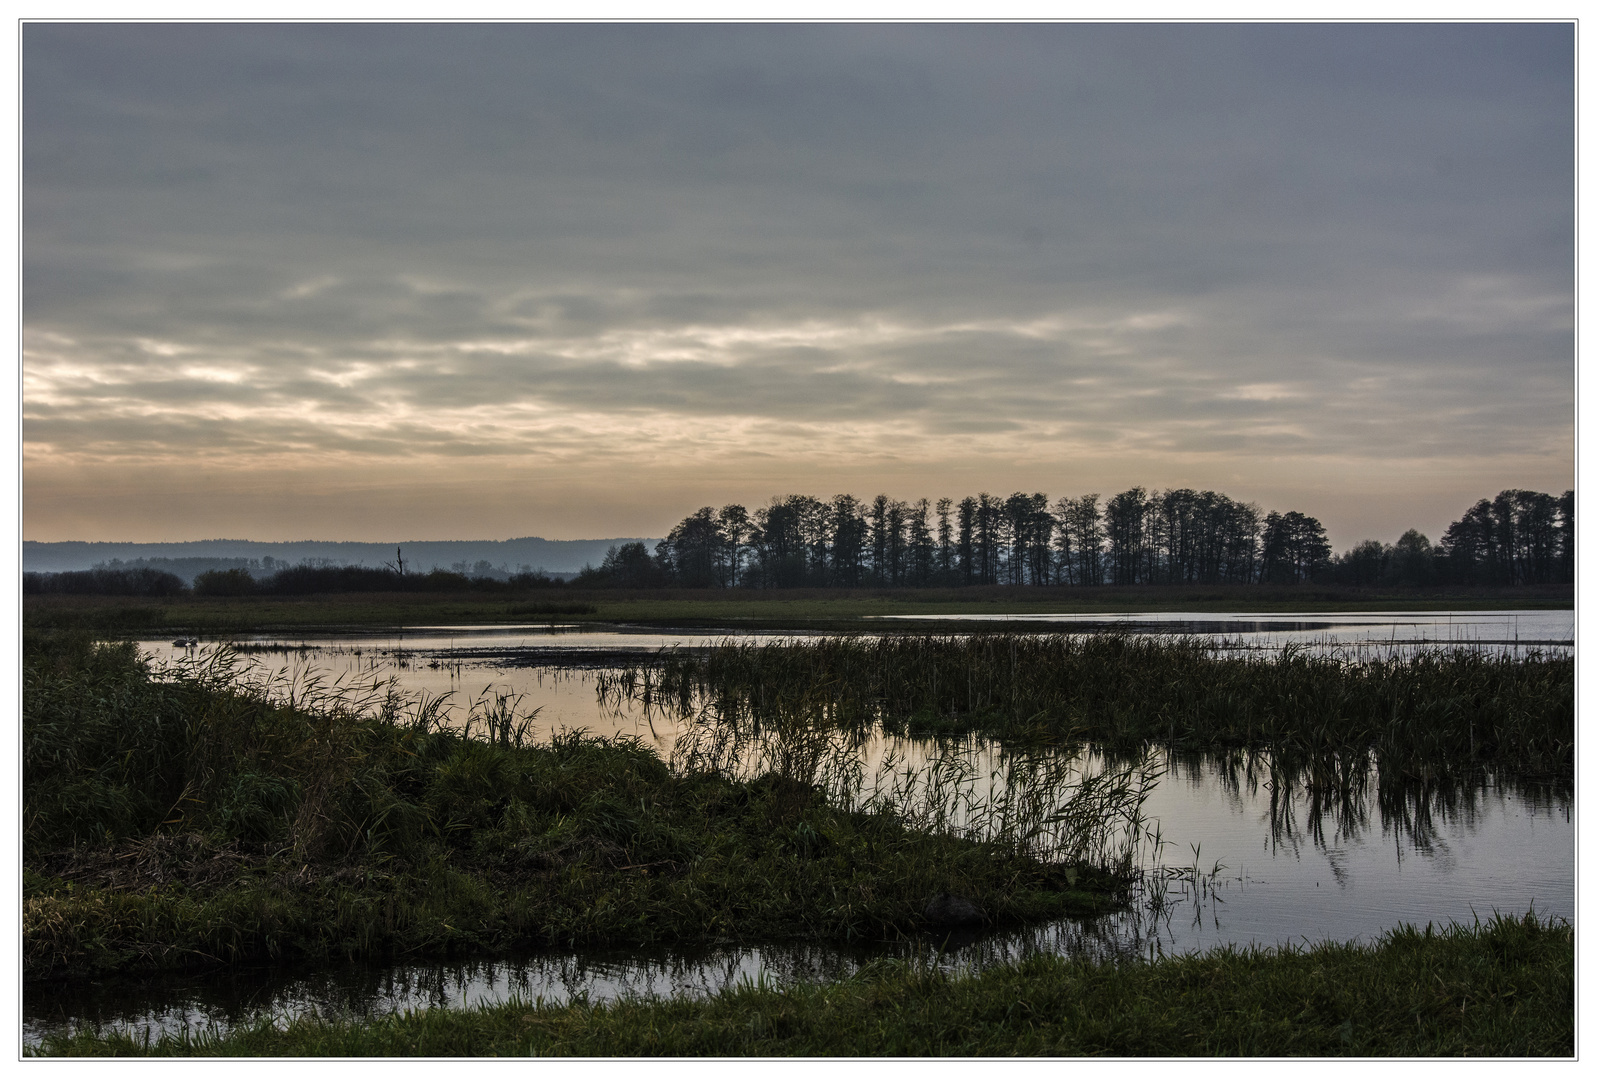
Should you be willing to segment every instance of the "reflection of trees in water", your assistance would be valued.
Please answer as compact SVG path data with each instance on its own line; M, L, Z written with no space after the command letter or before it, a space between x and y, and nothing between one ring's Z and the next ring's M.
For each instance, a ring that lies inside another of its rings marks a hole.
M1368 838L1378 826L1380 835L1427 857L1443 853L1442 830L1451 826L1474 830L1482 814L1512 798L1533 814L1569 813L1573 781L1519 776L1488 769L1439 766L1416 775L1412 766L1383 768L1376 751L1349 751L1293 756L1265 750L1208 750L1132 747L1069 742L1034 747L971 734L958 739L888 737L879 723L844 723L823 687L812 700L782 710L740 698L698 697L677 685L677 700L643 684L622 688L608 688L616 699L635 693L645 715L671 713L687 727L677 763L751 777L767 771L803 773L805 779L826 777L821 786L854 796L871 788L870 765L880 765L886 746L933 778L949 773L956 758L986 766L1005 761L1007 796L1017 805L1044 806L1046 787L1074 783L1088 770L1159 777L1158 783L1220 793L1233 814L1264 805L1272 851L1331 850ZM943 784L940 792L950 798L956 785ZM623 675L647 681L646 672Z
M1232 750L1215 753L1166 750L1163 784L1182 783L1193 789L1219 790L1232 811L1243 814L1250 805L1265 804L1272 853L1281 849L1297 853L1305 845L1322 850L1338 849L1368 837L1378 826L1381 838L1399 841L1400 858L1404 843L1422 856L1443 853L1442 831L1446 828L1476 829L1484 813L1513 806L1533 815L1568 817L1573 797L1572 781L1520 776L1486 770L1439 771L1418 776L1382 769L1375 754L1330 754L1301 760L1261 751Z
M1207 778L1253 797L1262 789L1267 792L1271 845L1295 850L1305 842L1320 850L1339 848L1366 837L1378 822L1381 837L1399 841L1399 858L1404 842L1423 856L1444 851L1441 835L1445 827L1473 831L1489 808L1504 809L1511 800L1531 814L1568 814L1573 792L1571 783L1505 775L1484 770L1416 776L1382 771L1374 755L1330 755L1307 761L1284 760L1265 753L1206 761Z

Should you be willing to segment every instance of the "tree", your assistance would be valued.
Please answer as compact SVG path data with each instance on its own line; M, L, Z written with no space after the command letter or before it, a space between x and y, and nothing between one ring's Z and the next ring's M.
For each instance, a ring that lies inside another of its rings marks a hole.
M689 588L707 588L723 583L722 565L724 558L725 537L715 508L705 506L679 523L659 545L659 561L662 567L677 583Z
M929 499L921 498L910 507L908 519L908 538L910 562L909 569L909 581L912 585L925 586L931 583L936 566L937 549L932 536L929 519L930 506Z
M720 536L720 542L716 564L716 581L723 587L731 587L743 583L743 567L753 526L745 507L739 504L729 504L722 507L717 516L717 525Z
M1408 529L1390 550L1390 557L1387 569L1388 579L1399 585L1422 586L1430 584L1434 577L1434 553L1428 538L1414 529Z
M1274 583L1297 584L1308 580L1328 562L1331 551L1323 526L1314 518L1292 511L1284 515L1273 512L1267 516L1264 528L1262 560L1264 579Z
M1337 580L1345 584L1364 586L1376 585L1385 578L1390 549L1377 540L1368 538L1334 559L1334 570Z
M954 573L955 555L953 532L950 516L953 503L949 497L938 498L936 509L938 524L937 541L938 547L937 566L938 576L946 580Z
M998 580L998 554L1000 538L1001 518L1000 504L986 492L980 492L976 500L975 541L978 583L983 584L995 584Z
M867 528L862 506L853 495L835 495L830 507L832 542L830 576L831 584L849 587L859 586L863 578L863 557Z
M961 584L969 585L977 580L978 573L976 545L976 524L978 513L978 504L975 498L966 496L959 504L958 522L959 528L958 552L959 560L958 570Z
M1105 510L1105 522L1114 582L1118 584L1132 584L1148 581L1145 557L1145 520L1148 515L1147 491L1139 486L1116 495L1107 504Z
M1097 494L1088 494L1075 499L1061 498L1056 506L1058 527L1055 544L1058 560L1057 574L1059 580L1078 585L1099 585L1103 583L1103 552L1104 542L1103 517L1099 507Z
M600 568L585 567L574 583L580 586L634 588L653 588L668 584L667 569L651 556L642 542L634 541L618 546L611 546ZM658 546L665 549L665 540Z
M1498 531L1492 501L1481 499L1444 532L1440 545L1444 553L1446 574L1450 581L1463 584L1490 583L1502 572L1498 555Z
M1575 496L1573 490L1566 490L1558 501L1559 581L1565 583L1572 583L1574 579L1575 555Z
M1560 498L1529 490L1507 489L1492 500L1481 499L1444 532L1435 561L1446 578L1455 583L1503 585L1540 584L1573 579L1573 492L1567 492Z

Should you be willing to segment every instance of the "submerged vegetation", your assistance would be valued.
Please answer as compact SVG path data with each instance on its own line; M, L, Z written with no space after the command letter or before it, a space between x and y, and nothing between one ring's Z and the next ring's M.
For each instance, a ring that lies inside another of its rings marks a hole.
M301 1019L279 1028L269 1018L223 1035L187 1032L150 1042L126 1034L86 1030L46 1037L41 1052L58 1055L387 1056L752 1056L1101 1055L1128 1056L1571 1056L1574 1051L1574 953L1571 927L1529 916L1443 930L1398 928L1370 946L1329 944L1272 951L1226 948L1202 955L1115 964L1047 956L979 973L950 973L923 962L881 962L838 984L745 984L706 998L641 999L559 1006L519 1000L472 1009L429 1009L369 1020Z
M1317 762L1339 772L1368 761L1388 780L1433 778L1487 766L1519 776L1573 777L1574 661L1570 655L1493 656L1477 650L1421 651L1366 660L1313 654L1289 646L1277 654L1238 655L1197 641L1116 635L899 635L836 637L757 644L727 640L712 648L668 653L603 681L604 692L684 715L708 714L745 729L771 716L806 714L847 729L883 728L913 735L986 734L1010 743L1087 740L1121 750L1154 744L1181 751L1267 750L1281 762Z
M934 809L961 777L944 765L892 763L882 783L866 787L861 771L832 767L831 734L801 727L775 734L758 775L734 775L709 743L668 763L637 741L565 734L542 746L527 740L530 719L507 697L481 699L464 731L439 727L437 703L314 684L247 685L224 657L153 678L130 646L34 635L24 642L24 966L28 978L283 958L302 959L499 950L542 943L631 943L809 938L871 940L960 925L987 925L1105 911L1123 900L1128 860L1094 839L1135 821L1147 780L1130 769L1033 800L1024 785L966 794L957 820Z

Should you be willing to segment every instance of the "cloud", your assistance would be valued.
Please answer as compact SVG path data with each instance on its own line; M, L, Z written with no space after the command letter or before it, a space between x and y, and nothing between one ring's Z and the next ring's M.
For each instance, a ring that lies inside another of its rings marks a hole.
M1356 476L1400 461L1416 490L1428 484L1422 462L1537 461L1527 485L1557 486L1573 474L1573 43L1569 25L915 26L28 24L24 33L24 497L43 507L41 484L195 461L217 469L343 470L462 460L545 462L622 482L639 464L702 478L758 457L839 488L876 464L886 478L918 462L927 484L969 475L997 487L1018 462L1137 460L1152 485L1210 461L1216 486L1273 484L1284 463L1301 462L1305 505L1332 464Z

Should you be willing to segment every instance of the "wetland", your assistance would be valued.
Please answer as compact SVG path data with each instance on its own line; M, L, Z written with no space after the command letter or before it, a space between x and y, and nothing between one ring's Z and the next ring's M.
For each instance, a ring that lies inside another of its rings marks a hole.
M850 635L577 626L436 624L362 635L257 633L176 646L167 638L98 646L90 634L29 635L25 1023L29 1044L65 1052L110 1052L111 1042L69 1042L73 1030L153 1038L171 1054L321 1023L373 1031L413 1015L468 1016L526 1001L548 1009L719 1006L740 994L854 993L864 979L994 979L1039 963L1148 966L1238 948L1264 965L1324 941L1378 953L1407 925L1502 935L1493 912L1556 933L1573 922L1573 619L1566 610L1503 613L1199 613L1180 636L1150 634L1133 619L1022 634L875 626Z

